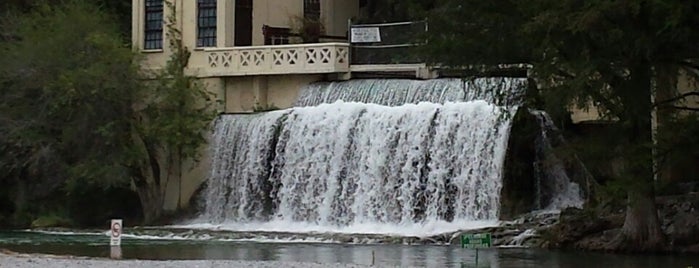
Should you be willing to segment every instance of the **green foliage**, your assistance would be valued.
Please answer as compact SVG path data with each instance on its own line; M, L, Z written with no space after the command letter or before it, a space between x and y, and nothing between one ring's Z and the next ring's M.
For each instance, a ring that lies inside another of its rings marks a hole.
M60 197L64 200L60 209L65 210L64 217L70 219L72 226L104 226L108 219L120 218L133 223L139 222L143 217L140 207L141 206L138 195L130 188L130 181L126 181L120 184L106 187L98 181L76 180L71 180L71 183L65 186L66 196Z
M426 15L426 11L432 9L438 1L434 0L374 0L370 1L366 1L366 5L363 9L363 16L357 19L356 23L377 23L403 21L411 21L424 19Z
M660 92L676 91L675 85L664 82L671 76L677 77L681 68L695 78L699 77L699 63L697 65L699 34L695 27L699 24L699 2L678 0L616 1L600 0L541 0L527 1L505 0L487 1L465 0L444 0L431 12L428 44L423 50L434 63L457 69L472 66L489 66L505 63L526 63L533 66L530 74L539 87L538 101L545 110L554 111L566 110L573 106L584 109L593 106L600 111L604 119L613 123L617 135L607 136L606 154L598 156L610 162L612 179L619 184L611 183L607 187L611 196L618 195L617 185L622 185L627 194L628 206L626 221L615 247L633 250L640 249L657 249L663 246L663 239L657 217L647 216L656 214L654 202L654 152L657 148L652 135L651 112L664 101L651 102L651 97Z
M661 128L658 135L658 149L657 147L658 162L661 167L660 174L661 178L666 176L671 179L670 183L679 182L699 182L699 166L696 165L699 158L699 115L695 114L684 115L680 114L667 119Z
M50 188L60 185L61 178L83 177L100 180L107 184L125 179L123 172L119 172L120 163L124 160L121 154L124 149L123 134L129 130L133 98L139 89L137 75L131 52L118 37L115 25L96 7L81 1L68 1L66 5L54 6L44 5L25 15L14 14L3 18L2 31L16 38L0 44L0 83L3 87L0 108L2 116L2 151L9 152L0 161L0 166L11 173L24 172L32 178L46 178Z
M487 1L467 1L445 0L429 13L430 28L429 43L425 50L432 62L452 67L462 67L466 65L489 65L507 63L530 63L535 66L534 76L549 91L542 97L549 98L550 103L560 106L576 103L586 104L589 99L595 104L609 110L610 115L617 116L629 111L624 110L619 89L634 75L631 71L639 64L653 65L656 69L667 65L687 65L684 61L696 57L699 51L692 43L699 38L699 34L693 28L699 21L695 13L699 8L697 3L682 1L609 1L543 0L522 2L509 0ZM611 90L602 90L607 86L611 86Z
M139 193L147 222L157 219L162 213L165 191L172 177L181 177L184 159L198 160L201 147L206 141L204 136L217 111L212 108L213 102L211 95L195 77L187 74L187 66L191 51L183 45L181 31L177 26L175 6L169 2L165 2L170 10L166 23L169 53L169 59L164 68L153 74L154 79L146 83L147 91L142 101L138 103L138 119L135 127L137 139L141 145L133 151L133 161L129 164L134 183Z
M70 185L79 180L98 183L103 187L122 185L129 180L122 164L128 160L125 153L130 150L129 136L134 115L132 106L141 89L133 54L119 37L119 32L110 17L89 2L76 0L54 5L40 4L27 13L11 13L3 15L0 27L9 38L0 43L0 142L0 166L5 172L0 178L0 184L15 191L8 191L4 199L13 200L15 207L12 211L21 222L22 215L42 213L61 209L63 199L72 194Z
M53 214L54 215L49 215L41 216L36 219L31 223L31 227L34 228L61 227L68 227L72 226L72 224L70 220L64 217Z
M96 7L99 7L103 14L110 14L115 22L117 23L119 31L125 40L129 40L131 37L131 24L132 0L93 0L89 2ZM62 1L38 0L4 0L0 2L0 15L2 15L3 11L24 12L28 12L39 6L46 5L60 5L64 3Z
M84 0L70 0L50 4L38 4L25 13L5 13L0 24L0 104L0 168L5 171L0 177L0 202L12 201L13 208L0 211L14 214L13 218L24 223L37 215L47 215L54 211L64 211L79 224L101 224L101 217L130 214L97 201L101 198L134 198L123 191L130 191L132 181L141 194L142 207L162 208L162 190L160 166L167 167L161 177L177 176L183 159L197 158L198 148L205 142L203 135L213 117L209 95L194 78L185 74L189 52L182 46L178 30L170 29L168 36L173 53L166 68L145 81L140 71L139 62L122 38L119 27L112 18L93 2ZM140 210L130 206L131 212ZM108 211L94 209L103 207Z
M315 18L303 16L292 16L291 21L293 32L299 36L304 43L315 43L319 42L319 38L325 33L326 29L322 18Z
M604 118L618 122L620 134L615 144L626 146L615 151L629 160L626 166L633 173L644 172L650 161L650 128L652 78L659 78L661 70L675 67L696 69L691 60L698 55L699 49L692 44L699 41L699 31L694 30L694 25L699 25L699 3L680 1L609 1L543 0L522 2L509 0L491 1L448 1L431 11L429 41L424 51L433 62L456 68L472 65L490 65L504 63L528 63L533 65L532 75L540 86L540 104L548 111L561 111L573 106L589 108L591 104L600 109ZM641 174L620 174L621 177L636 177Z
M471 1L447 0L442 2L430 12L428 17L429 25L428 45L423 47L429 63L458 68L467 65L491 65L511 63L528 63L530 58L528 40L519 29L526 22L526 14L519 10L518 5L527 5L521 1L511 0L481 1Z
M174 15L169 15L167 25L167 37L171 54L166 66L157 76L155 86L151 96L157 96L149 102L143 113L150 122L145 129L150 136L157 138L164 149L176 152L182 158L197 158L200 147L205 143L204 134L217 112L212 107L214 102L210 93L196 78L186 73L189 58L191 54L187 47L183 46L181 32L176 26L176 21ZM168 2L168 4L172 10L171 14L175 14L174 6Z

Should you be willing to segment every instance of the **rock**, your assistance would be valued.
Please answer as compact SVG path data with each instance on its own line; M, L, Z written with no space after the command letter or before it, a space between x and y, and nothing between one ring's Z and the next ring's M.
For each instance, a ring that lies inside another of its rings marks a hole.
M685 253L692 253L699 254L699 244L695 244L695 245L688 246L681 249L680 252Z
M525 109L519 109L512 121L511 133L509 138L503 174L503 184L501 192L500 218L506 220L510 220L514 218L518 215L526 213L536 208L536 195L537 191L536 186L534 165L536 149L534 141L541 131L540 127L534 117Z
M444 241L452 245L460 245L460 237L465 234L486 233L490 233L491 235L493 246L506 246L529 247L541 247L549 242L541 236L541 232L556 223L558 219L558 212L545 212L537 211L522 215L511 221L504 222L496 227L490 227L473 230L467 230L444 235Z
M671 243L676 246L689 245L699 243L699 213L681 212L675 215L674 220L666 229L666 233L670 239Z
M699 193L691 193L680 195L657 197L657 202L659 210L659 216L662 220L662 227L668 238L670 244L678 250L683 251L682 247L687 247L699 243Z
M594 249L597 244L594 240L599 237L609 235L602 232L615 228L620 227L619 216L610 215L612 216L601 217L592 211L573 208L567 208L561 213L559 223L552 227L544 231L543 235L546 239L551 247L558 248L581 248ZM583 241L587 239L593 239L589 241Z
M572 247L576 249L591 250L605 250L613 239L615 239L620 232L621 228L614 228L616 229L605 230L601 232L586 236L574 243Z
M33 228L37 228L58 227L69 227L71 224L70 220L69 220L65 218L53 215L49 216L42 216L32 221L31 226Z
M599 250L605 250L609 249L610 242L618 236L624 221L624 211L616 211L606 210L601 214L590 211L575 209L566 209L560 215L559 223L550 228L545 228L539 232L546 242L542 243L553 248ZM699 253L699 192L680 195L670 196L662 196L657 198L658 214L661 221L663 231L667 236L669 243L675 252L686 252Z

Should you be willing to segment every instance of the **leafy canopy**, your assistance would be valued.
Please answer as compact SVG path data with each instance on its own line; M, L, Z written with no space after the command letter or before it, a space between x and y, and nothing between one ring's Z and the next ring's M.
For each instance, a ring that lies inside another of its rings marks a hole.
M106 183L124 181L125 177L120 165L125 161L123 152L129 148L128 137L133 116L132 104L141 89L132 53L119 37L117 27L111 18L95 6L83 1L70 1L63 5L41 5L28 14L9 14L4 17L0 26L6 38L0 45L0 83L2 87L0 105L3 152L12 152L3 155L0 165L11 172L26 171L32 179L43 178L57 185L65 179L81 177L94 179Z

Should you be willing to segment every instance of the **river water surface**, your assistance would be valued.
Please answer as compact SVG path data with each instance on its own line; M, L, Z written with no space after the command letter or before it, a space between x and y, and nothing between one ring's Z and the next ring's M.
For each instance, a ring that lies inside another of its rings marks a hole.
M321 242L279 241L252 239L246 240L224 240L188 239L180 237L173 237L141 235L125 237L122 241L122 255L126 259L171 260L191 260L212 259L296 262L339 263L385 266L470 267L660 267L699 267L699 256L685 255L625 255L594 253L569 252L519 248L499 248L483 249L478 251L478 262L476 266L476 254L474 250L463 249L456 245L413 245L391 244L354 244ZM98 257L109 257L109 238L103 233L6 231L0 233L0 248L26 253L36 253Z

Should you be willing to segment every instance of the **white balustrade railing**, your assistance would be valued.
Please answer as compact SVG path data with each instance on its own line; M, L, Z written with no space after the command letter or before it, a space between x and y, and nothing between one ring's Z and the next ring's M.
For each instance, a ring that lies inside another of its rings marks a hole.
M312 44L285 45L263 46L237 47L204 49L203 53L206 58L206 65L203 69L207 69L206 73L213 75L229 76L244 75L287 74L322 73L340 73L349 71L349 45L345 43L316 43Z

